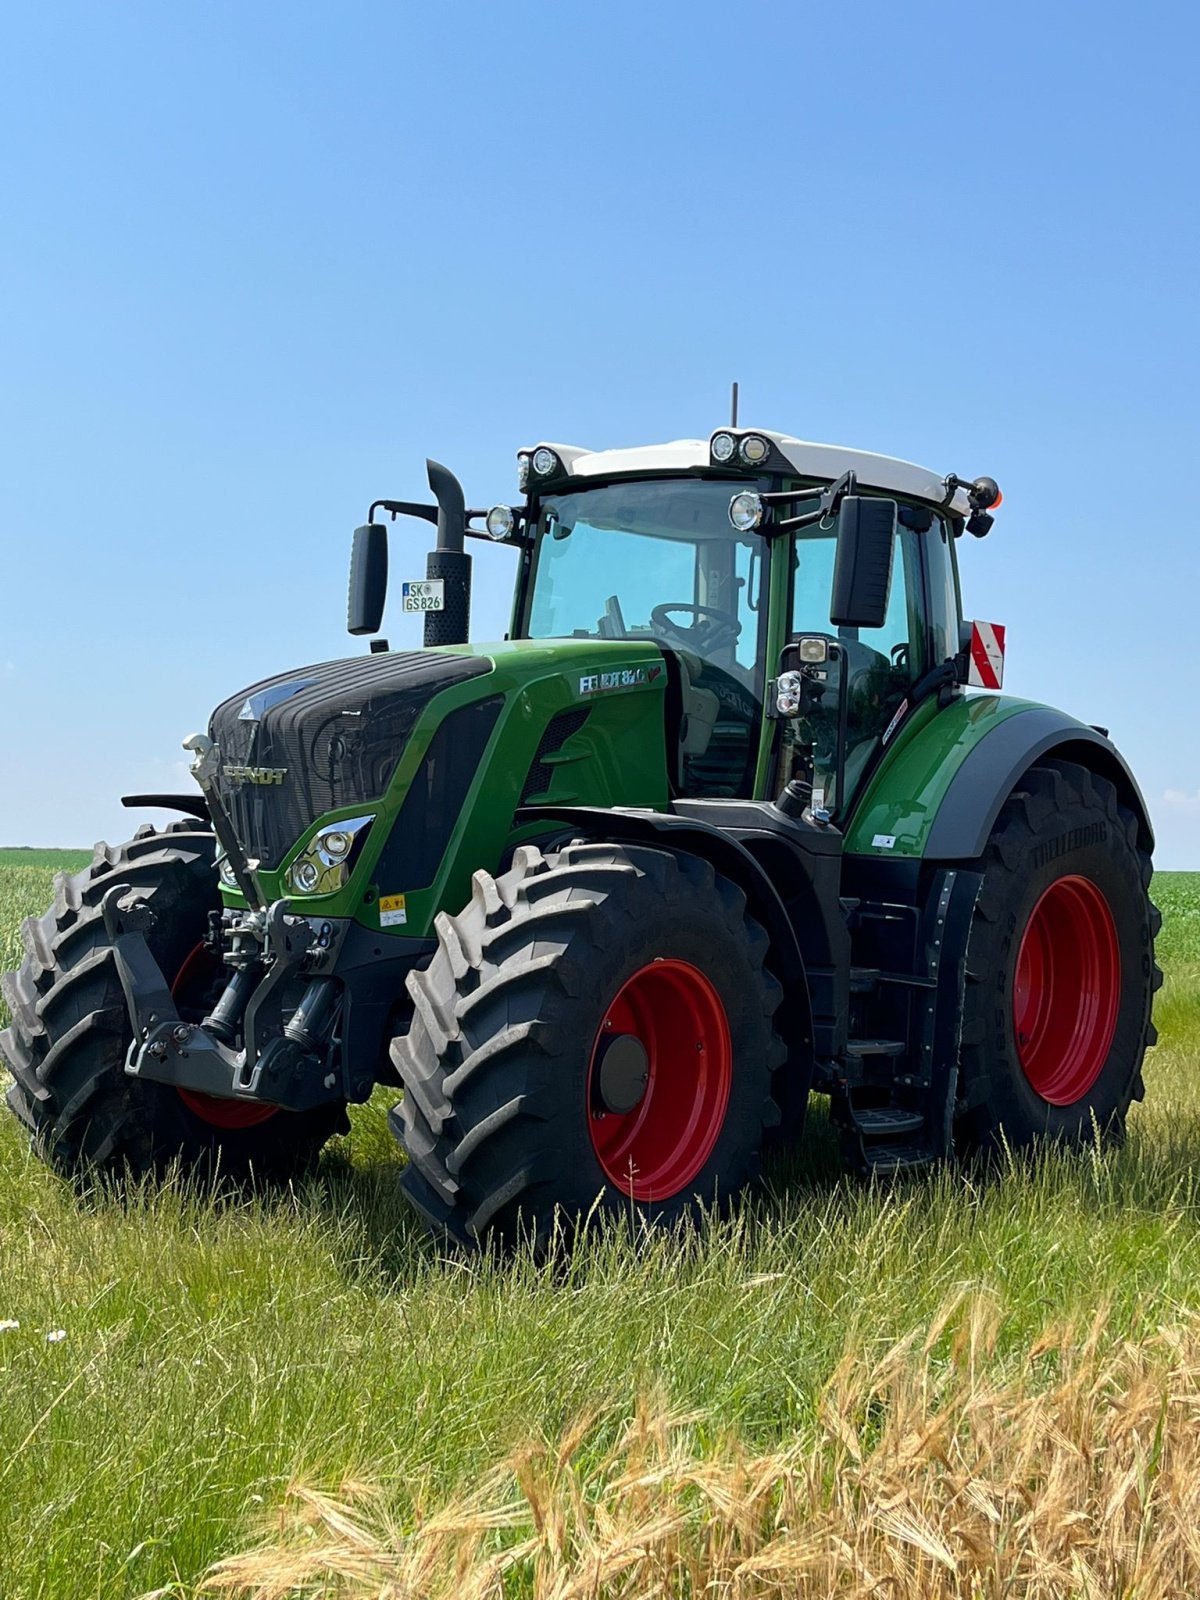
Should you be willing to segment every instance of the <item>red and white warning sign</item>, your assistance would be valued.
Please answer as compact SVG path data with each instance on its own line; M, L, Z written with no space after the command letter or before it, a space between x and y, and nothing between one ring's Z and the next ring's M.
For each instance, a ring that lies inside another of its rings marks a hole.
M972 621L968 683L972 686L997 690L1002 686L1005 648L1005 625Z

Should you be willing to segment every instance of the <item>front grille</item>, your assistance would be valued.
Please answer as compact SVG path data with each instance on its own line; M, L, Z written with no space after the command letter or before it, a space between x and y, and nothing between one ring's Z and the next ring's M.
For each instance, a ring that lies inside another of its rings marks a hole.
M286 852L315 818L330 810L378 799L385 793L412 730L431 698L443 689L489 672L491 660L421 651L379 655L325 663L268 678L222 703L212 715L209 732L220 749L219 795L246 854L270 870L278 866Z

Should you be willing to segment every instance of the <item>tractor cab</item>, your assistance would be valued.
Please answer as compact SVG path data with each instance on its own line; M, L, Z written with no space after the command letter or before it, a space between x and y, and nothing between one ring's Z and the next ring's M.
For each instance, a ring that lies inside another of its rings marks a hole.
M980 496L901 462L752 430L720 430L709 440L592 455L544 445L518 456L528 500L518 522L532 546L513 616L515 637L653 638L673 665L667 736L674 753L673 791L685 798L802 798L827 817L844 816L885 743L920 697L915 691L947 680L936 672L959 655L959 606L953 542Z
M954 543L969 517L974 532L999 494L992 480L945 479L905 462L757 430L721 429L708 439L600 453L543 443L517 454L523 505L463 514L463 532L515 545L521 552L509 640L627 641L657 647L667 664L664 716L668 786L672 799L776 799L794 811L810 809L824 821L844 820L887 744L926 695L946 688L961 676L960 617ZM429 569L446 612L427 617L426 643L462 642L466 627L447 632L445 616L467 617L470 561L458 549L431 554ZM352 595L374 596L368 615L351 615L351 632L369 631L381 592L367 582L365 556L374 531L359 530ZM433 466L431 484L442 484L438 529L447 526L444 469ZM381 501L382 510L432 515L432 509Z

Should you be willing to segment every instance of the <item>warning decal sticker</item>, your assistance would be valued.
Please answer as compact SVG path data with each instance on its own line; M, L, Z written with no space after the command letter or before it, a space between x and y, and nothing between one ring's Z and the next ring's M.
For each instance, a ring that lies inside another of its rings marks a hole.
M400 895L381 896L379 903L380 915L380 926L384 928L406 924L407 917L406 908L406 895Z

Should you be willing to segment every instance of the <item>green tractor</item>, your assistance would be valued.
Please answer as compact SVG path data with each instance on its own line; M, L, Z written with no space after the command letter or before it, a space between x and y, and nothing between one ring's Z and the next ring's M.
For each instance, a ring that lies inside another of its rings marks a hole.
M438 530L424 576L403 583L404 610L424 612L425 648L398 652L372 637L368 653L280 674L231 696L187 743L199 792L126 798L183 813L59 880L53 908L23 926L25 961L2 981L12 1020L0 1048L13 1080L6 1100L46 1158L68 1170L288 1175L305 1165L381 1082L402 1091L390 1122L408 1158L397 1179L432 1230L466 1244L533 1237L607 1210L669 1221L729 1202L756 1174L765 1143L796 1138L812 1091L827 1094L846 1163L866 1175L930 1165L997 1146L1118 1136L1141 1083L1156 985L1150 822L1134 777L1103 729L999 692L1004 630L961 621L956 554L962 534L985 535L1001 496L993 480L948 478L890 458L732 426L706 439L595 453L545 442L518 454L522 503L471 512L453 475L430 462L431 504L377 501L353 540L349 632L377 634L387 586L387 517L424 518ZM470 535L513 547L517 568L511 627L503 642L469 644Z

